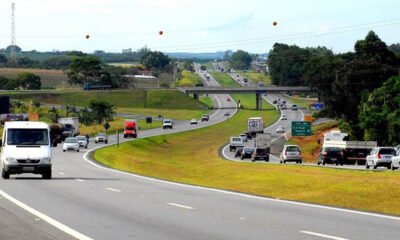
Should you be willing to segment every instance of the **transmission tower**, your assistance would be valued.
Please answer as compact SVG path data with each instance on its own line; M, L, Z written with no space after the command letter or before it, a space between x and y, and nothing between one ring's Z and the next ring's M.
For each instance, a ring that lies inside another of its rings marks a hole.
M15 3L12 3L12 19L11 33L12 31L11 38L10 61L12 64L16 64L17 63L16 54L16 44L15 27Z

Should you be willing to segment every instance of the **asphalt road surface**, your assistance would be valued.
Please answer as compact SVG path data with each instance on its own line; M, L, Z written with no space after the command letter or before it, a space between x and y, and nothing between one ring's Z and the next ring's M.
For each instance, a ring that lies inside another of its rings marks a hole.
M54 149L53 164L53 180L41 180L40 176L27 174L23 175L11 175L11 180L0 180L0 239L27 239L27 232L32 233L30 239L66 239L73 237L80 239L227 239L299 239L334 239L341 240L398 239L400 218L279 200L259 197L199 187L167 182L112 170L99 166L87 159L88 150L102 145L95 144L92 139L87 151L63 153L60 146ZM139 137L145 137L167 132L189 129L191 125L183 123L172 130L155 129L140 132ZM233 109L224 109L216 112L207 124L224 120L226 111L236 111ZM223 101L223 96L220 104L227 106L235 103ZM110 136L110 143L116 143L116 136ZM12 226L19 231L8 231ZM18 207L7 200L19 203Z

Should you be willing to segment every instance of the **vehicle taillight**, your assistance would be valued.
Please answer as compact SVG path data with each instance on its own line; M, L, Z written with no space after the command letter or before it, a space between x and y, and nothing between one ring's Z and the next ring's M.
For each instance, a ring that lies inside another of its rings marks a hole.
M328 153L325 151L321 154L324 156L327 156Z
M287 156L287 151L285 151L284 155Z
M380 159L381 159L381 154L377 154L377 158Z
M341 151L340 154L342 157L344 155L343 151Z

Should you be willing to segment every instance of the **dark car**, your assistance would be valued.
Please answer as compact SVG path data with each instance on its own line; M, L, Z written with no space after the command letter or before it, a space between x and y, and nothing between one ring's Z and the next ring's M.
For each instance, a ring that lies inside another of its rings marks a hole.
M317 164L320 165L320 164L324 165L327 163L339 165L343 165L344 159L344 150L338 147L325 147L323 148L322 148L318 156L317 160Z
M245 158L251 158L254 151L254 147L244 147L241 153L241 159L243 160Z
M237 147L235 151L235 158L238 157L240 157L242 153L243 147Z
M265 147L256 147L252 155L252 162L256 162L254 161L261 159L267 161L265 162L269 162L269 157L270 149Z

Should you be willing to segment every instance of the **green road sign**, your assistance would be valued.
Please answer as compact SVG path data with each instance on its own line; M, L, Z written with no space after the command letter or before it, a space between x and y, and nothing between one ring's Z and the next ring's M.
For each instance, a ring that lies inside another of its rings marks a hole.
M311 127L311 123L310 122L302 121L293 121L292 124L292 136L308 136L312 135Z

